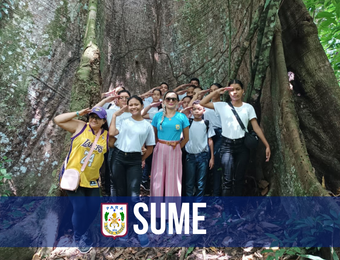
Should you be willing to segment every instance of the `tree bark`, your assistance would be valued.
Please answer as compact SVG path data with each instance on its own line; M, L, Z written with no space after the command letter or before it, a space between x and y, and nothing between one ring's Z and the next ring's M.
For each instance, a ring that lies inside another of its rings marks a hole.
M319 182L324 178L327 190L339 195L340 179L340 149L335 140L339 140L340 136L339 129L340 125L337 115L339 115L340 109L339 99L340 95L340 90L332 68L318 39L317 28L302 1L285 1L282 6L279 13L282 26L283 44L285 52L286 67L294 73L300 82L306 94L302 96L293 95L292 97L298 115L299 125L305 139L308 155L315 170L315 174Z
M101 77L100 68L100 51L97 44L96 26L97 8L98 3L97 0L89 0L89 9L84 40L84 50L81 59L79 67L76 74L76 80L73 86L72 93L71 106L70 111L77 111L83 109L87 107L91 107L97 103L100 99L100 89L102 81Z
M332 69L318 39L316 27L301 0L269 1L220 1L216 0L162 1L158 0L122 1L73 1L54 3L47 1L23 1L28 8L17 8L18 15L5 22L1 19L1 37L7 41L2 43L7 49L1 53L0 59L5 60L1 65L1 89L6 95L6 99L1 100L0 132L1 156L6 156L13 161L6 167L12 175L11 190L17 195L45 196L57 194L57 174L69 141L64 137L65 133L53 124L52 119L58 113L90 107L98 101L100 91L105 91L118 85L122 85L135 94L142 93L164 81L168 82L171 88L189 81L191 77L198 77L205 89L215 82L226 85L230 77L239 77L247 87L247 101L254 104L260 123L271 146L272 156L270 163L264 163L264 147L260 146L256 155L256 176L270 181L270 195L287 196L327 196L329 191L335 194L340 194L340 147L334 142L340 138L340 124L336 118L340 111L340 90ZM304 95L299 96L289 89L287 70L294 72ZM14 68L33 67L19 77L14 74ZM23 44L25 52L20 54L13 52ZM31 52L41 53L40 57L28 56ZM50 4L48 10L39 11L46 3ZM325 181L328 192L320 184L323 177ZM20 45L16 46L14 39L19 39ZM18 25L27 25L26 31ZM254 23L249 27L250 19Z

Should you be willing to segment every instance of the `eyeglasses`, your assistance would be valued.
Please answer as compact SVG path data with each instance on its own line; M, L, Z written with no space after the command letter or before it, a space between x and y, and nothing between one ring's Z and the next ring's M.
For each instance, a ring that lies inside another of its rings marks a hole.
M119 97L120 100L128 100L129 98L130 97L126 97L122 96L124 97Z
M179 101L178 100L177 98L170 98L168 97L164 99L168 102L172 101L173 102Z
M99 120L102 118L100 118L95 114L90 114L89 117L91 119Z

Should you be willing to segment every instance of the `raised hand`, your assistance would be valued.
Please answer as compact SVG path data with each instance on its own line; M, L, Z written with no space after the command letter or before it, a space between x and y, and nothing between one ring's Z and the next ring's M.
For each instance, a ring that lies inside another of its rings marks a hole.
M109 103L115 100L116 98L117 100L120 96L115 94L114 95L106 97L105 99L106 103Z
M114 113L114 115L119 116L123 114L123 113L128 111L128 106L126 105L124 106L119 110Z
M179 95L182 95L188 91L187 89L179 91L175 92Z
M191 106L189 106L185 108L180 112L188 111L186 110L190 110L194 107Z
M235 88L231 87L228 86L228 87L221 88L213 92L214 93L218 93L219 95L223 94L227 91L231 91Z
M158 87L155 87L148 91L148 92L152 94L155 89L159 89L160 87L161 86L156 86Z
M114 97L116 94L116 89L113 90L109 92L103 93L102 92L102 97L108 97L113 95Z
M84 109L79 111L79 115L82 116L86 115L90 113L91 113L92 110L90 108L86 108Z
M159 101L157 102L152 103L151 102L150 107L158 107L162 102L163 101Z
M203 95L211 91L209 90L211 89L205 89L207 90L203 90L197 93Z

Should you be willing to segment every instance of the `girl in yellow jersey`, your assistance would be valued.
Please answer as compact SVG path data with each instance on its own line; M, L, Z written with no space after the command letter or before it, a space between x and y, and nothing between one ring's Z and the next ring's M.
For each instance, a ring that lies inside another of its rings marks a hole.
M74 168L81 172L81 168L92 145L98 132L101 133L94 150L85 169L81 174L79 188L75 191L66 191L73 206L72 222L73 226L75 244L79 246L78 248L80 252L85 253L91 249L90 242L85 240L85 236L83 236L96 216L100 206L100 194L98 182L99 176L99 170L103 163L104 155L108 149L108 132L103 127L107 126L106 119L107 115L105 109L97 106L92 109L87 108L80 111L61 114L54 118L54 122L63 129L73 134L71 138L71 146L67 158L66 169ZM74 117L87 115L89 114L89 123L80 120L74 119Z

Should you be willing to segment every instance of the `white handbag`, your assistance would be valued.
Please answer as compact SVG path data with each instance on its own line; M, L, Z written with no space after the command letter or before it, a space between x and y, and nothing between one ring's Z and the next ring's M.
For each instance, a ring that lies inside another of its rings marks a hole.
M78 170L74 169L66 169L66 162L67 158L66 157L64 164L64 168L65 170L62 176L60 184L60 188L64 190L72 191L76 191L78 189L80 181L80 174ZM99 130L89 152L87 155L85 160L82 166L81 171L82 172L84 171L92 154L98 140L100 136L100 132Z

